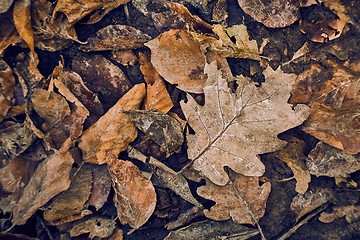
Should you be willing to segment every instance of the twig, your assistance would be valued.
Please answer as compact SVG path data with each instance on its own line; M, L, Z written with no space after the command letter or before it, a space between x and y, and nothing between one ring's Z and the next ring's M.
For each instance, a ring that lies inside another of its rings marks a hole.
M54 239L49 229L44 222L42 218L41 218L36 215L35 216L36 218L40 223L46 232L50 240L54 240Z
M321 212L326 209L329 205L329 203L325 203L317 209L317 210L310 214L305 218L301 221L299 222L294 226L287 232L277 239L278 240L284 240L288 238L294 233L302 226L307 223L308 223L308 221Z

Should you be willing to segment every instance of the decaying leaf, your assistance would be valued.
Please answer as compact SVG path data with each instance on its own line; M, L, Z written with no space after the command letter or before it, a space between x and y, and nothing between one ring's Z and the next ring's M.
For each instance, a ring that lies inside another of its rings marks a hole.
M114 220L105 218L98 217L94 217L84 221L78 222L73 225L70 231L70 237L74 237L78 236L82 234L89 233L89 238L92 239L95 237L104 238L109 237L112 233L114 231L116 222Z
M260 232L256 229L251 228L232 222L234 221L217 221L205 220L207 221L196 222L189 225L183 228L170 232L165 238L165 240L191 240L195 239L200 240L211 240L232 238L233 237L238 240L245 240L255 236Z
M107 110L111 107L130 89L132 85L122 70L101 55L96 55L80 54L79 52L72 62L72 70L78 73L82 78L85 84L93 93L97 94L103 106L104 110Z
M211 219L219 221L231 219L236 223L245 224L250 224L255 225L260 218L262 218L265 212L266 204L267 199L271 190L271 185L269 181L260 186L258 177L249 177L231 172L229 173L231 181L224 186L218 186L206 179L206 185L197 189L197 193L204 198L210 199L216 202L216 204L208 210L204 210L205 216Z
M70 186L69 174L74 160L69 152L61 153L56 151L53 155L39 164L35 172L31 178L28 184L25 188L19 200L13 210L13 214L12 221L13 225L21 225L26 223L27 219L31 217L32 214L56 195L65 190Z
M134 110L132 111L127 111L124 113L128 114L131 120L135 125L139 129L146 134L155 142L164 148L168 153L172 153L179 150L183 142L183 130L180 123L178 121L166 114L154 111Z
M287 140L288 145L279 151L274 153L277 157L288 165L291 169L294 174L294 178L296 179L296 186L295 191L301 194L303 194L307 191L309 182L311 181L310 173L305 164L306 157L304 151L306 144L304 141L295 137L289 136Z
M322 176L337 177L341 176L345 177L349 174L360 170L360 157L357 155L351 155L344 152L321 142L319 142L313 150L309 154L306 160L309 169L311 174L318 176Z
M144 44L151 49L151 62L156 70L164 79L172 84L176 84L179 89L189 92L196 93L203 93L203 85L206 80L206 75L204 74L205 56L201 51L199 43L185 30L170 30L164 33L163 33L156 38Z
M117 208L118 216L122 224L128 224L135 229L137 229L147 222L147 221L155 210L156 202L156 193L151 181L145 179L142 175L138 167L129 161L118 160L114 155L111 155L107 161L108 168L113 182L113 187L115 191L114 201Z
M167 90L163 79L155 69L152 65L147 56L143 53L139 53L140 69L144 76L144 78L147 84L147 93L145 99L145 110L158 110L159 112L166 113L173 107L173 104L170 96Z
M228 17L228 15L226 7L226 0L218 0L213 10L212 16L212 20L219 23L221 22L225 22Z
M92 172L93 178L91 193L89 198L87 202L88 205L92 205L93 206L98 210L106 203L111 189L111 178L108 171L106 166L104 165L98 165L100 166L95 165Z
M320 206L324 204L330 200L332 196L332 192L328 189L320 188L321 189L317 189L308 191L304 194L297 194L292 201L290 208L293 212L297 214L296 221L298 221L301 217L310 212L314 210Z
M19 34L29 47L32 53L36 55L34 47L34 33L31 24L31 0L18 0L16 1L15 2L13 12L13 16L14 24Z
M13 96L14 92L15 79L13 75L13 72L6 62L4 60L0 59L0 123L6 115L11 106L11 100Z
M139 30L133 27L124 25L111 25L99 30L96 34L96 36L91 37L87 40L87 44L80 46L80 49L87 52L92 51L119 50L125 50L138 48L143 47L143 44L151 39L151 37L143 33Z
M273 1L261 0L256 1L246 0L238 0L239 5L244 11L244 12L248 14L257 21L263 23L265 26L273 28L281 28L289 26L299 19L299 2L295 0L277 0Z
M102 164L106 162L106 158L108 154L113 154L117 156L120 152L126 149L128 144L136 138L137 132L135 127L130 120L129 116L121 112L122 111L138 109L145 94L145 84L138 84L131 89L104 115L94 124L83 133L79 141L79 147L82 151L84 161L96 164Z
M337 219L344 217L348 223L352 223L357 221L360 217L360 206L350 205L348 206L340 206L334 207L332 212L330 213L322 212L319 218L320 221L324 223L328 223L332 222Z
M52 225L56 225L61 222L61 224L66 222L66 220L74 216L79 215L81 216L81 212L86 209L86 203L89 198L92 185L92 169L86 164L81 166L81 167L73 178L70 187L65 191L55 198L53 202L48 206L44 212L44 219Z
M238 86L236 94L232 93L228 86L227 81L222 75L221 70L217 69L216 61L205 66L205 72L208 76L208 80L204 88L205 98L205 106L199 106L192 97L185 103L181 103L182 109L195 134L187 134L188 155L192 162L195 170L199 171L217 185L225 185L229 179L224 169L226 165L236 172L249 176L261 176L264 172L265 168L257 155L263 153L274 151L284 146L284 142L277 138L277 134L302 123L308 116L308 107L299 105L293 110L291 105L287 103L295 76L291 74L285 74L280 69L273 71L269 66L264 72L267 81L258 87L249 79L242 77L237 79Z

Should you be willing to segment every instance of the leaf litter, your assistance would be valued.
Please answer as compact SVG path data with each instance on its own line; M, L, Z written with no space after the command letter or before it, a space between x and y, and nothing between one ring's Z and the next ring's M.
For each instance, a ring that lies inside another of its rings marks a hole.
M225 1L187 0L182 3L159 1L135 1L121 0L106 2L82 0L75 3L67 0L47 1L17 0L0 3L0 20L3 26L0 36L0 164L1 188L0 207L11 219L2 218L1 231L8 231L7 237L37 221L36 236L43 240L66 234L93 238L124 239L144 238L144 232L156 239L216 239L224 236L246 239L259 234L262 239L273 238L284 230L277 220L277 209L293 210L298 217L289 217L294 224L283 236L291 236L300 227L307 228L306 222L322 211L318 220L326 223L345 217L349 229L356 228L359 199L358 189L359 151L358 57L348 46L353 45L356 34L356 2L324 1L276 1L269 5L262 1ZM284 161L295 175L289 178L289 171L277 159ZM290 200L298 192L290 207L279 204ZM284 186L286 194L280 195L278 186ZM296 186L284 181L296 178ZM250 224L257 227L248 228L240 224ZM332 211L327 210L328 202L332 203ZM276 51L278 62L273 62Z

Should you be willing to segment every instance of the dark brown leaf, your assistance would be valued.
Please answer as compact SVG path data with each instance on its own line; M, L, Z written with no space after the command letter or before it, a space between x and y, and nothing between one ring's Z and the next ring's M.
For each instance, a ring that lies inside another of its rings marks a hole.
M91 189L91 194L87 202L88 205L92 205L93 206L98 210L106 203L111 189L111 178L108 171L106 166L104 165L96 166L96 164L93 168L92 172L93 176L93 185Z
M11 101L13 97L14 91L15 79L13 75L13 72L6 62L1 59L0 60L0 122L2 121L3 117L4 117L8 114L7 113L11 106Z

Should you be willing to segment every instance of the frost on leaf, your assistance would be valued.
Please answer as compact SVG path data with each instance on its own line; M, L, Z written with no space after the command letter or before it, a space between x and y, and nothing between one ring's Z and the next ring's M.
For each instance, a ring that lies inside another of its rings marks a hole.
M114 155L110 155L107 160L108 169L112 179L115 192L114 200L120 222L123 224L128 224L133 228L137 229L147 222L147 221L155 210L156 202L156 195L155 190L151 182L143 177L138 167L131 162L117 159Z
M238 86L236 94L232 93L227 84L227 80L222 75L221 70L217 69L216 61L205 66L205 73L209 76L204 88L205 98L205 106L199 106L190 96L187 103L181 103L182 109L190 126L196 134L187 133L188 156L192 160L194 169L199 171L217 185L225 185L229 179L224 169L226 165L236 172L248 176L260 176L264 173L265 167L257 155L278 150L287 143L277 138L278 134L302 123L308 117L308 108L303 105L299 105L293 110L291 105L287 103L295 75L283 73L280 69L273 71L269 66L264 72L267 81L258 87L249 79L242 77L237 79Z
M136 85L130 90L104 115L94 124L83 133L79 141L79 147L82 151L84 161L96 164L102 164L106 162L106 158L108 154L113 154L117 156L120 152L126 149L129 143L135 139L137 135L137 130L130 120L129 116L121 112L122 111L138 109L145 94L145 87L143 83Z
M198 188L197 193L204 198L210 199L216 202L216 204L208 210L204 210L205 216L211 219L219 221L226 220L232 218L233 221L242 224L251 224L255 225L258 220L264 216L267 199L271 190L271 185L268 181L261 186L260 187L258 177L249 177L231 172L229 174L232 181L224 186L218 186L207 180L205 186Z

